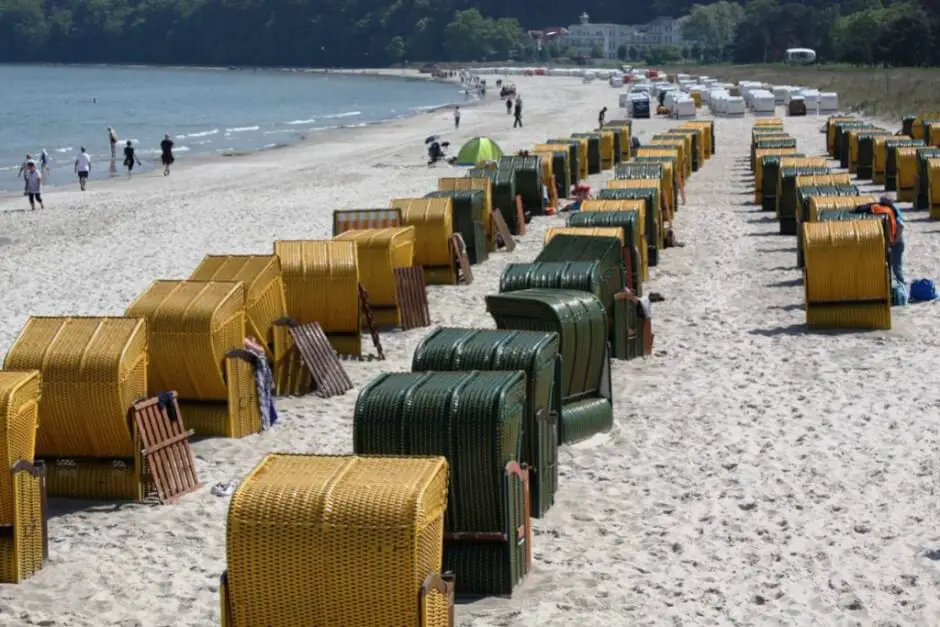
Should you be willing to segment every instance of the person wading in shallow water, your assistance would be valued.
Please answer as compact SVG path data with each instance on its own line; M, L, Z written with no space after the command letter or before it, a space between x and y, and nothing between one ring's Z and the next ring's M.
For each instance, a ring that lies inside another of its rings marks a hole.
M174 144L169 135L167 133L161 143L161 161L164 166L164 176L168 176L170 172L170 166L175 160L172 151Z
M128 178L132 177L132 171L135 164L139 166L141 163L137 157L131 141L128 140L124 149L124 165L128 170Z
M116 158L116 145L118 141L116 130L111 127L108 127L109 139L111 150L111 159L113 162Z

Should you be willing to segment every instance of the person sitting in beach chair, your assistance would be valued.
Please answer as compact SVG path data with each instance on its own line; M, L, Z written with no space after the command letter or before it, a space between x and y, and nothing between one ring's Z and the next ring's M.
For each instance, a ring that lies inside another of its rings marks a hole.
M580 211L581 204L583 201L592 199L591 188L587 183L579 183L573 187L573 192L575 199L559 211L567 212L565 211L575 212Z

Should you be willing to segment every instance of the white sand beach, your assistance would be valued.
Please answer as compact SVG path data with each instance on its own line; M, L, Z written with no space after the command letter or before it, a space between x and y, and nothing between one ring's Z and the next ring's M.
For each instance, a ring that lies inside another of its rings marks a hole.
M647 288L667 298L654 306L655 356L613 365L615 424L613 432L561 450L560 490L554 508L534 525L534 569L511 599L488 599L457 607L458 625L480 627L700 625L940 625L940 564L924 554L940 549L940 338L940 304L894 308L891 332L813 333L805 331L801 276L795 265L795 237L777 235L777 222L753 205L747 161L752 119L716 121L717 154L688 183L687 202L677 215L677 235L687 246L665 250ZM488 134L508 151L594 127L601 106L617 111L616 89L575 79L514 77L525 102L525 128L515 130L499 99L466 110L456 133L449 110L369 128L328 133L291 148L179 167L168 179L154 172L130 180L92 181L84 194L71 188L47 192L44 211L29 212L24 197L0 200L0 355L4 355L29 315L117 315L156 278L185 278L207 253L268 253L275 239L327 238L334 208L384 207L392 197L422 196L453 169L425 167L423 137L441 132L457 147L465 137ZM334 399L278 399L282 420L271 431L239 440L209 439L193 444L203 488L172 506L51 502L49 565L24 584L0 586L0 625L206 627L219 624L219 576L225 568L225 523L229 499L210 494L212 484L239 480L269 451L349 453L355 390ZM535 219L513 254L494 253L469 287L429 287L433 325L493 327L482 297L495 292L505 263L534 259L546 228L564 219ZM906 213L907 277L939 279L940 227L921 212ZM382 371L408 371L413 349L427 330L383 334L388 361L345 364L357 387ZM823 153L822 117L788 118L785 125L807 155ZM641 141L678 123L660 119L634 123ZM601 187L610 173L590 179Z

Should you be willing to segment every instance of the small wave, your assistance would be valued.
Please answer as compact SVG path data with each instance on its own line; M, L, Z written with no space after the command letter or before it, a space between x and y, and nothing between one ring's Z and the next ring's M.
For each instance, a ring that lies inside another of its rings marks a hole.
M71 147L63 147L59 148L56 148L54 152L59 153L66 153L71 151L74 149Z
M289 125L298 125L311 124L317 121L316 120L315 118L311 118L313 119L299 120L294 120L286 123Z
M256 126L226 128L226 133L233 133L248 132L260 130L260 126L254 125Z
M275 130L264 131L263 135L291 134L297 134L300 130L290 129L281 129Z
M359 111L351 111L342 113L325 115L322 117L329 119L335 119L339 118L354 117L363 114Z
M193 133L185 134L181 134L176 136L177 139L192 138L196 138L209 136L217 134L220 132L218 128L210 130Z
M453 106L449 103L440 103L442 104L430 105L427 106L413 107L408 110L415 112L428 112L440 109L447 108Z

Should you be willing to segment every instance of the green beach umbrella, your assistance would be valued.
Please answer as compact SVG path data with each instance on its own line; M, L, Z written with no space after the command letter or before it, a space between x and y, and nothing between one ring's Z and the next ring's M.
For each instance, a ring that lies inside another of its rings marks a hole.
M475 137L463 145L457 156L457 164L461 166L472 166L482 162L491 161L497 161L503 154L502 149L491 139L484 137Z

